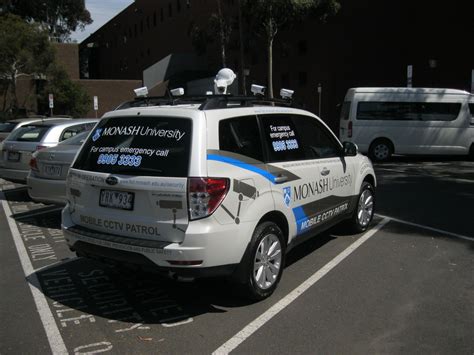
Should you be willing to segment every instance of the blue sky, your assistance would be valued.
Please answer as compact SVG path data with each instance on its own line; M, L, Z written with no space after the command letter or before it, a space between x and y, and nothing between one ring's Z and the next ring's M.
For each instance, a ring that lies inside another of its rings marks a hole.
M80 42L86 38L107 22L130 4L133 3L133 0L86 0L86 7L89 11L93 20L93 23L85 27L84 31L77 30L71 34L71 39Z

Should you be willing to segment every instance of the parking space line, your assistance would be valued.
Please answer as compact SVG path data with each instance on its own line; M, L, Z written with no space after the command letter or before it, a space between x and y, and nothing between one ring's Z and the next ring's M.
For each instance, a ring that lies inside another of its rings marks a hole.
M384 170L386 171L409 175L416 175L420 176L429 177L428 176L422 173L411 171L407 169L408 170L400 170L391 168L377 167L376 166L376 170ZM452 177L446 176L442 176L442 178L446 181L454 182L459 183L474 183L474 180L468 179L450 178Z
M12 212L10 208L3 192L0 192L0 196L1 202L17 251L25 275L28 281L29 280L28 284L38 311L42 323L45 330L52 354L67 354L67 350L45 296L40 287L41 287L37 276L30 260L19 231L15 221L11 216ZM37 288L32 285L38 285L38 288Z
M364 234L348 247L297 287L287 295L245 327L211 354L216 355L227 354L236 348L254 333L285 308L323 277L377 232L386 224L391 220L388 218L383 218L378 224Z
M445 234L449 236L461 239L470 241L474 241L474 237L467 236L455 233L450 232L432 227L415 223L383 215L379 214L375 214L376 216L396 222L412 226L419 228L436 232L441 234Z

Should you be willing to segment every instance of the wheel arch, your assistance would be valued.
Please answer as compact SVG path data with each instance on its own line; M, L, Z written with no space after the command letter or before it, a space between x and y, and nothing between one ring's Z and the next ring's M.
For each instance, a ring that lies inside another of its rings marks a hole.
M289 232L289 228L288 221L286 217L282 212L274 210L267 213L263 216L262 217L257 224L257 226L262 223L265 222L272 222L278 225L282 232L285 239L286 244L288 244Z
M395 146L392 140L386 136L382 135L383 136L377 136L376 138L372 139L371 143L369 145L369 151L375 142L380 141L387 141L390 145L392 149L392 153L395 153Z

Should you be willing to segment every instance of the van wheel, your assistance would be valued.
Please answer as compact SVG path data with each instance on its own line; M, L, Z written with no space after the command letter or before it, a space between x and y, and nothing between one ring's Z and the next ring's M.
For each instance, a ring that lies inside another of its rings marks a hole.
M350 219L347 224L349 231L356 233L360 233L366 231L372 220L373 219L375 203L375 190L372 184L367 182L363 182L360 193L358 198L356 207Z
M369 157L373 160L379 162L388 161L393 153L394 149L392 143L387 139L377 139L370 145L369 152Z
M243 266L244 280L243 289L245 296L253 300L262 300L270 296L276 288L280 280L283 271L286 246L284 237L282 232L278 225L272 222L263 222L257 226L253 234L249 247L249 251L243 261Z

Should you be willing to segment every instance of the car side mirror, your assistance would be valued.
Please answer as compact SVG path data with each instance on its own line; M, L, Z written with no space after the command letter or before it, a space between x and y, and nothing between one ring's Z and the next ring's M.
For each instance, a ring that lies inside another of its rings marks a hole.
M358 153L358 148L356 144L351 142L346 141L344 142L343 143L343 150L344 156L356 156Z

